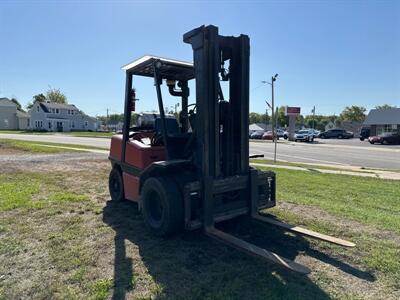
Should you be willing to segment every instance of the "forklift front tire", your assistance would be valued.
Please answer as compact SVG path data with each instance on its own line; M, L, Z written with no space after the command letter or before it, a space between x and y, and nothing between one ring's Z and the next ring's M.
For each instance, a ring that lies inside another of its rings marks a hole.
M122 175L120 170L114 167L111 171L109 177L109 192L112 200L116 202L120 202L124 200L125 199L124 194L124 189Z
M155 235L163 237L172 235L178 232L183 226L183 200L178 188L178 187L174 181L167 177L151 177L145 181L141 192L142 210L144 220L147 226Z

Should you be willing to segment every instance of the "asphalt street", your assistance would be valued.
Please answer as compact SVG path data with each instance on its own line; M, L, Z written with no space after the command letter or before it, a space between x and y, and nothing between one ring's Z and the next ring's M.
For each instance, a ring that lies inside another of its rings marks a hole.
M371 145L367 142L362 142L357 139L345 140L318 140L312 144L304 143L285 142L281 141L277 144L277 159L282 161L309 163L333 165L348 165L369 168L374 168L393 169L400 170L400 146L386 145ZM106 138L81 137L77 137L62 135L36 135L14 134L0 134L0 138L6 138L30 141L85 145L98 147L109 148L110 143L110 139ZM250 154L264 154L265 159L273 159L274 149L274 144L270 141L252 141L250 144Z

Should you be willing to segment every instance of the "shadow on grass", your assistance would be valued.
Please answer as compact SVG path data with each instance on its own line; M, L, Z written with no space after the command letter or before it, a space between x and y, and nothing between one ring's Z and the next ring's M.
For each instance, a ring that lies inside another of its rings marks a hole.
M114 290L112 299L125 299L126 293L132 289L137 279L131 258L127 256L126 241L131 242L138 247L140 256L149 274L160 288L151 292L157 294L157 299L293 299L330 299L330 297L307 277L284 269L278 266L247 255L208 238L199 231L191 232L184 232L174 238L163 239L152 236L146 229L136 205L128 202L117 204L109 200L103 211L103 221L116 231L115 240ZM335 266L349 273L364 279L373 278L367 274L317 251L310 248L307 240L286 235L281 230L277 230L272 226L267 226L253 222L247 218L243 218L219 224L220 228L239 237L282 255L287 258L294 259L301 251Z

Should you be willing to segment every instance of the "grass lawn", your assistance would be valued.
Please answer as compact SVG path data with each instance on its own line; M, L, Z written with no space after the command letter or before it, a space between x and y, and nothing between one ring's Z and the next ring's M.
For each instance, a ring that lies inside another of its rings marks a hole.
M145 229L142 218L135 205L130 203L112 203L107 192L107 178L110 167L106 159L87 162L71 162L64 171L62 162L46 162L47 172L40 166L10 169L0 165L0 299L34 298L43 299L183 299L398 299L400 295L400 230L398 202L400 193L400 185L396 182L367 178L277 169L279 206L264 213L272 213L282 219L354 241L358 246L350 249L291 235L271 226L255 223L245 218L220 224L226 231L309 266L314 271L305 277L252 257L207 238L199 231L182 233L171 239L155 238Z
M54 143L36 142L26 141L22 141L10 139L0 139L0 155L4 151L13 151L13 150L22 152L31 153L50 153L73 152L79 151L81 150L69 149L67 148L85 149L106 150L103 148L96 147L68 144Z
M299 167L309 169L311 170L316 169L337 170L344 170L343 168L339 168L334 166L316 165L303 163L290 162L284 161L276 161L275 164L273 160L265 159L250 159L250 163L267 164L271 165L274 164L281 166L288 166ZM353 171L358 171L356 170L350 170ZM373 173L372 169L370 172ZM365 172L368 173L368 172L369 171Z
M0 130L0 134L27 134L42 135L46 135L59 134L72 136L83 137L110 137L116 133L110 132L89 132L85 131L79 132L81 131L61 132L42 132L26 130Z

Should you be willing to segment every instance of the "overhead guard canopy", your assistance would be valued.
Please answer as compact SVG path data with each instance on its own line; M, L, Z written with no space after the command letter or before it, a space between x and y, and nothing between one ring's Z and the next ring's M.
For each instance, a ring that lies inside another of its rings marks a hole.
M154 61L161 61L162 65L159 69L159 74L163 79L176 80L190 80L195 77L193 63L187 62L171 59L148 55L146 55L128 64L123 66L122 69L130 72L135 75L150 77L154 77L153 66Z

